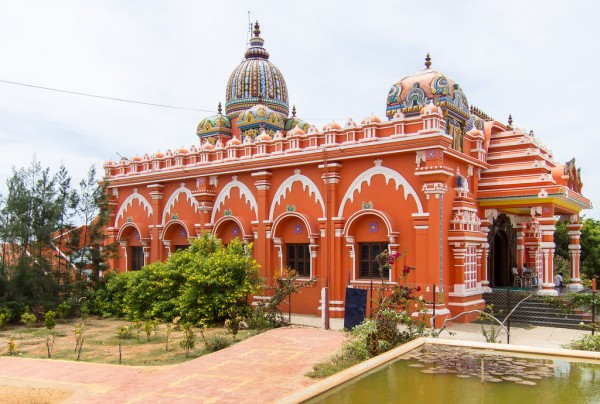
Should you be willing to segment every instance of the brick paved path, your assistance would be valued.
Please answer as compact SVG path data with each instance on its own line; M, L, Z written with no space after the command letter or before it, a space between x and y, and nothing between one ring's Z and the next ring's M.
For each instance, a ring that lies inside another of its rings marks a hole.
M234 345L227 349L178 365L151 367L136 367L53 360L0 357L0 385L53 388L75 392L66 402L107 403L142 402L160 403L219 402L251 402L256 403L273 402L315 382L303 375L312 368L313 364L323 360L338 350L343 340L343 333L319 329L291 327L272 330Z

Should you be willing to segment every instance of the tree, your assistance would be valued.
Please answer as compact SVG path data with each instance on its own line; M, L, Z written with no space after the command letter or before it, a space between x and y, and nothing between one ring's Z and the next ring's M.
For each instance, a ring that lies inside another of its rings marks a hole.
M583 221L583 226L581 232L581 272L589 278L600 275L600 220L585 218Z

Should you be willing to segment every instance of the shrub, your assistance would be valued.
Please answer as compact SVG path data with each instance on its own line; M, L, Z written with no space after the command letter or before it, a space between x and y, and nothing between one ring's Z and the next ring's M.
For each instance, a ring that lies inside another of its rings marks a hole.
M0 330L8 323L11 317L11 313L10 312L7 308L3 307L1 308L0 309Z
M195 342L196 336L193 330L192 324L188 323L183 324L184 336L181 342L180 340L180 346L184 349L186 353L186 357L188 357L190 352L195 348Z
M205 350L210 353L218 351L224 349L228 347L232 344L232 341L228 338L222 335L210 335L205 337L204 341L205 345Z
M52 330L56 325L56 319L55 321L56 314L55 312L50 310L51 311L46 312L45 314L44 321L44 325L48 330Z
M37 320L36 316L32 313L28 312L26 312L21 315L21 317L20 321L28 328L32 327L36 322Z
M580 350L600 352L600 334L593 335L589 334L577 340L575 340L570 343L562 346L566 349Z
M71 308L70 304L66 301L64 301L58 305L56 309L56 313L57 317L61 319L66 317L70 312Z

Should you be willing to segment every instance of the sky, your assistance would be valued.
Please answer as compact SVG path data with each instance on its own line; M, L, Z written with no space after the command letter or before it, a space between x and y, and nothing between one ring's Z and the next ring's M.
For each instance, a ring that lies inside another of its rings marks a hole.
M504 124L511 113L516 127L531 131L553 151L556 162L565 162L574 157L582 172L583 193L600 207L600 141L595 119L600 111L600 100L592 86L600 69L600 26L597 22L600 1L477 1L322 1L167 1L152 0L126 1L36 1L0 0L0 195L6 193L5 183L13 168L28 167L34 156L54 173L62 163L77 183L93 164L101 172L104 161L197 144L196 127L201 118L215 114L218 102L225 103L225 90L230 73L242 61L248 37L248 20L259 20L266 48L287 81L290 105L297 107L297 116L321 127L333 118L342 124L348 117L358 121L372 113L384 119L386 94L393 83L424 68L425 53L431 53L432 67L459 84L472 104ZM192 109L165 108L73 95L1 82L9 81L70 91ZM586 216L600 219L600 208L584 212Z

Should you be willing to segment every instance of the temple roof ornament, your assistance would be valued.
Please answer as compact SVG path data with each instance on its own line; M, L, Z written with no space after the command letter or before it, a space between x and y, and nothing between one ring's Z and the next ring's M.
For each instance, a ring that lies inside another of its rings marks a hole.
M289 112L288 95L285 79L277 67L269 61L269 54L263 46L264 41L260 34L260 27L256 21L253 32L254 36L250 40L250 46L245 53L245 58L232 73L227 84L225 110L228 117L232 119L244 111L259 103L287 117Z
M425 63L426 69L430 69L431 63L431 58L429 53L428 52L425 59Z
M220 101L217 109L218 113L216 115L202 119L198 125L197 130L197 134L201 139L203 138L212 136L220 134L231 135L232 131L231 121L227 116L222 114L222 109Z

